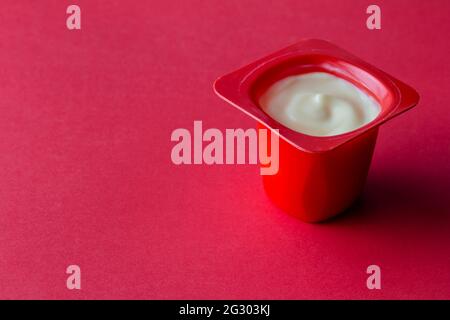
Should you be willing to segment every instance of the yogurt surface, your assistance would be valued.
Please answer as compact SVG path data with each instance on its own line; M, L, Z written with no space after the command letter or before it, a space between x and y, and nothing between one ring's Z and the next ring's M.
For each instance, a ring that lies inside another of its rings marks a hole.
M381 107L377 101L350 82L328 73L322 72L315 72L287 77L273 84L261 97L259 101L261 109L279 123L297 132L313 136L330 136L337 135L352 131L374 120L381 111Z

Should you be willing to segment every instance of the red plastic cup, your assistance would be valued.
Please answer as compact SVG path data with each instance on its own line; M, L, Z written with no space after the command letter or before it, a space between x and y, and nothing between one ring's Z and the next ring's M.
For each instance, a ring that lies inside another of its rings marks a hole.
M419 100L419 95L414 89L389 75L334 45L324 40L307 39L281 50L217 79L214 85L215 92L223 99L258 121L258 127L271 130L271 135L279 133L279 170L277 174L263 176L263 184L270 199L280 208L306 222L319 222L336 215L348 208L362 192L369 169L376 141L379 125L416 105ZM327 72L352 83L378 101L381 107L381 111L375 120L353 131L334 136L324 137L312 136L296 132L282 125L262 111L258 103L260 96L273 84L284 77L312 72Z

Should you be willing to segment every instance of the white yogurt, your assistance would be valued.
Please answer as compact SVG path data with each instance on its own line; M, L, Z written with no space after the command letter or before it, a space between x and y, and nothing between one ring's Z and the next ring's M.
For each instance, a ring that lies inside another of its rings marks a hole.
M322 72L310 73L287 77L273 84L261 97L259 103L264 112L283 125L297 132L313 136L332 136L352 131L374 120L381 111L381 107L377 101L351 83L334 75Z

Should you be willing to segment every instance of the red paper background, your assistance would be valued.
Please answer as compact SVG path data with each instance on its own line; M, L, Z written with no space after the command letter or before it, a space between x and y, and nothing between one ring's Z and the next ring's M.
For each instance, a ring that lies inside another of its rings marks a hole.
M287 299L314 298L450 298L450 240L449 89L450 77L449 58L450 1L375 1L382 9L382 31L369 31L365 26L367 1L322 0L306 1L217 0L211 1L2 0L0 12L0 298L28 298ZM419 106L382 127L363 200L345 215L319 226L302 223L275 208L264 195L257 166L174 166L170 158L172 130L182 127L192 129L193 120L203 120L204 127L231 128L253 128L253 121L216 97L211 89L214 78L307 36L328 39L416 88L422 96ZM74 2L82 8L82 31L68 31L65 25L66 7ZM382 290L372 292L366 288L366 266L376 264L382 268ZM82 291L66 289L66 266L77 263L82 270Z

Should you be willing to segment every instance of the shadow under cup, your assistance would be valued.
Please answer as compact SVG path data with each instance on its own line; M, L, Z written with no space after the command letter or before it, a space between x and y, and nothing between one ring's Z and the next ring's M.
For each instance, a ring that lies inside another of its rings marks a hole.
M325 220L340 213L350 206L362 191L367 177L377 137L379 125L417 104L419 97L415 90L405 84L326 41L318 40L305 40L277 52L216 80L214 87L218 95L258 121L258 127L271 130L269 137L279 133L279 170L275 175L263 175L264 187L270 199L280 208L306 222L317 222ZM289 76L312 72L326 72L348 81L375 99L381 106L380 112L375 120L353 131L334 136L320 137L312 136L296 132L282 125L263 112L259 105L259 99L273 83ZM270 143L269 139L268 146L270 152Z

